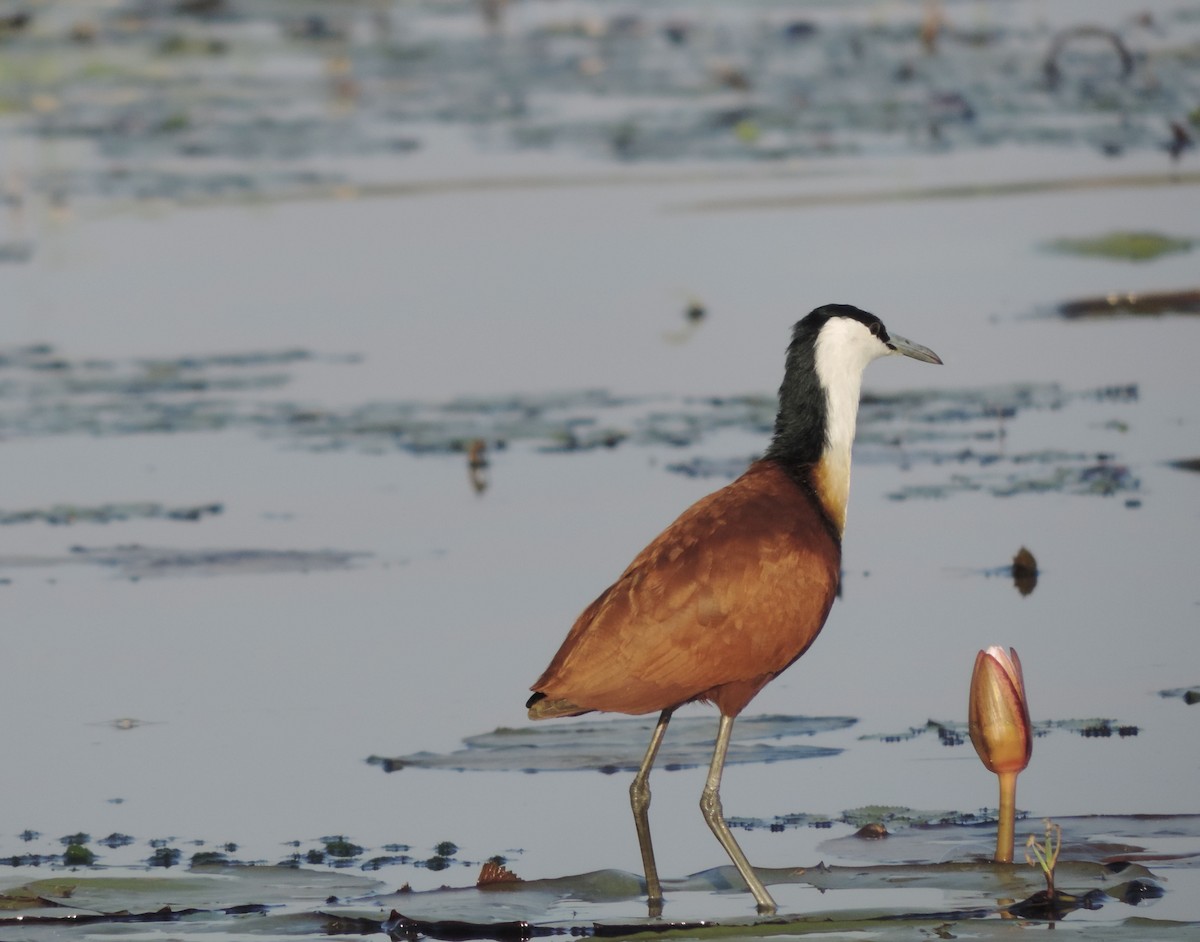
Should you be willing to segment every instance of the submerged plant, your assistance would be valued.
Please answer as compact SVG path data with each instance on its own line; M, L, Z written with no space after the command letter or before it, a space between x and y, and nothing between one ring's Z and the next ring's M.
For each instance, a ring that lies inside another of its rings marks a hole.
M1030 866L1040 866L1047 881L1047 894L1052 899L1055 895L1054 875L1062 841L1062 828L1046 817L1044 844L1040 846L1034 833L1029 835L1026 842L1025 859Z
M976 751L986 767L998 776L1000 788L999 819L994 862L1011 863L1013 859L1015 818L1016 776L1027 766L1031 755L1033 735L1020 662L1016 650L992 646L977 655L970 688L969 705L969 734Z

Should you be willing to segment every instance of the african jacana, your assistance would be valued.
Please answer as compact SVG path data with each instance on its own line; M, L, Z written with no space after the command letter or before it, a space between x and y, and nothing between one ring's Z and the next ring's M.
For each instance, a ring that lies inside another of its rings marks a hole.
M832 304L816 309L795 325L788 350L773 438L765 454L732 483L696 502L640 553L619 578L580 615L545 672L533 686L527 705L532 720L596 712L661 713L630 792L652 915L660 914L662 896L648 826L649 774L673 711L690 701L712 701L721 713L713 755L700 803L705 820L743 877L763 913L775 912L776 904L749 864L723 817L719 789L734 720L759 690L804 653L822 629L838 588L851 460L862 374L867 364L880 357L900 354L931 363L943 362L931 350L889 333L878 317L850 305Z

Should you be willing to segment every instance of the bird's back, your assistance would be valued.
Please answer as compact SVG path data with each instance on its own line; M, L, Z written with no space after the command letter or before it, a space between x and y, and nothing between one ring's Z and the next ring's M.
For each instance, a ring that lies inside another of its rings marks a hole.
M820 507L813 492L790 477L776 461L762 459L731 484L695 503L639 554L617 581L582 613L544 674L534 686L529 712L533 719L599 710L639 714L663 710L697 699L713 701L727 715L736 716L760 689L806 650L822 627L837 590L840 567L840 542L837 529Z

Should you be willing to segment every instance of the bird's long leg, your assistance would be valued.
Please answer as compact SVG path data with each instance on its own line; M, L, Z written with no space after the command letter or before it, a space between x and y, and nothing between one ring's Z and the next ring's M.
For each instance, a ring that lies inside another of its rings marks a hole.
M774 913L777 907L773 899L753 870L741 848L737 843L724 819L719 792L724 765L735 718L722 714L712 761L700 802L701 810L708 825L724 848L754 896L760 913Z
M662 906L662 894L653 851L648 816L651 794L649 787L649 774L657 755L673 711L667 708L660 715L642 763L630 786L630 797L646 880L650 917L661 916Z

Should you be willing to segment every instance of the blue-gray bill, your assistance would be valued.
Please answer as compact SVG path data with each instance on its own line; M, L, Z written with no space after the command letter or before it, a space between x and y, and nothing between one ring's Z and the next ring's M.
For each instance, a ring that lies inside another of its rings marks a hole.
M935 352L926 347L894 334L890 334L888 345L898 353L918 360L935 364L942 364L943 362Z

